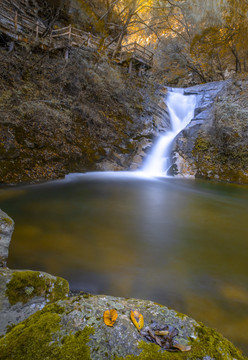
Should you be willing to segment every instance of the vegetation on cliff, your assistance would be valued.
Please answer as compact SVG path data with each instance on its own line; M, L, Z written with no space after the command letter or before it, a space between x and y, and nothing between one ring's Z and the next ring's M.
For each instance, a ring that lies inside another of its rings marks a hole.
M216 80L222 80L247 71L246 58L246 39L248 24L246 2L233 0L222 1L184 0L96 0L90 1L72 0L42 1L34 0L32 4L26 1L4 0L17 11L39 20L46 27L41 37L47 40L53 28L60 28L69 24L99 38L99 46L95 50L82 46L76 49L66 44L59 49L45 46L39 47L36 41L16 42L3 32L0 39L1 80L0 89L0 182L5 183L28 183L61 177L70 172L98 170L125 170L138 168L148 145L161 128L154 119L153 113L159 101L160 83L164 85L184 86ZM221 136L208 132L204 141L210 141L208 150L202 153L200 144L203 140L199 138L194 148L193 157L199 150L198 164L207 164L212 168L199 171L199 176L211 178L208 174L215 165L210 163L212 159L218 160L217 167L229 167L228 171L213 171L220 179L227 180L233 178L226 172L238 174L235 180L239 182L247 165L243 135L246 131L246 114L242 112L242 125L238 119L240 131L228 135L223 133L223 127L233 107L226 104L225 108L226 114L214 131L222 132ZM118 65L118 54L123 44L137 42L154 53L153 67L141 79L136 72L128 74L128 61ZM233 150L225 146L230 136L236 141L234 158ZM216 117L223 110L216 110ZM169 127L162 124L163 131Z
M83 49L73 51L67 63L60 52L42 52L38 49L27 46L16 45L16 49L12 54L2 47L0 51L1 63L0 75L2 80L0 84L0 144L1 182L5 183L32 182L61 177L70 172L101 169L96 165L107 159L113 163L113 168L120 169L127 169L130 165L139 145L139 141L136 137L143 132L145 127L144 119L152 121L152 113L150 108L154 95L154 86L135 76L129 76L116 65L111 65L107 59L99 59L95 54ZM152 124L149 132L152 134Z

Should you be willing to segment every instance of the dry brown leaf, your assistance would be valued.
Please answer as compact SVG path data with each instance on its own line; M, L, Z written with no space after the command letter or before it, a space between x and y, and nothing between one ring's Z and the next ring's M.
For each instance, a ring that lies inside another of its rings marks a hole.
M167 336L169 333L169 331L164 331L166 330L161 331L157 330L156 332L155 330L155 335L162 336Z
M131 311L131 312L130 316L132 321L135 326L139 331L143 328L144 324L144 319L142 314L135 310L136 311Z
M186 352L191 350L191 346L187 346L180 344L173 344L173 348L175 348L181 351L182 352Z
M105 311L103 316L104 322L107 326L111 326L112 327L116 321L116 320L118 316L118 314L116 310L114 309L110 309Z
M161 347L163 346L162 342L161 337L157 336L155 336L155 340L157 344Z

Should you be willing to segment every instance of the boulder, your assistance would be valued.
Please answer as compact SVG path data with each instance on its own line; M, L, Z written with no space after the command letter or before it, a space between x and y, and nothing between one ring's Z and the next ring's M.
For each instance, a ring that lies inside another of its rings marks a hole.
M2 267L6 267L8 255L8 251L11 239L12 234L14 229L14 221L4 212L0 209L0 268Z
M53 302L68 296L69 290L69 286L67 281L61 278L53 276L43 272L33 271L21 271L12 270L5 268L7 269L0 269L0 336L6 333L7 329L12 326L19 323L30 316L32 314L41 309L48 303Z
M109 296L94 296L87 294L81 294L65 300L61 300L46 306L23 322L15 326L4 336L0 340L0 352L2 360L17 359L33 360L48 359L68 359L72 360L83 359L103 360L108 359L118 360L125 359L133 360L137 359L144 360L183 359L202 359L206 360L217 359L228 359L245 360L242 354L227 340L215 331L206 327L185 315L150 301L134 299L117 298ZM156 343L151 342L151 338L143 335L150 331L154 333L154 327L161 328L166 326L170 331L174 331L173 340L174 347L168 351L162 348ZM144 319L144 328L139 330L130 319L130 312L135 310L142 314ZM116 322L111 326L106 325L103 319L104 312L111 309L116 309L118 316Z

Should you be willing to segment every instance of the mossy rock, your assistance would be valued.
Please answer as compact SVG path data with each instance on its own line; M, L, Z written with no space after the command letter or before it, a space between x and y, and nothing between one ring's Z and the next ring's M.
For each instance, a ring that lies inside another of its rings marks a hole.
M0 341L0 356L1 360L8 360L13 359L17 360L60 359L66 360L67 359L90 359L90 350L86 343L89 341L89 334L93 333L93 329L86 327L81 331L66 334L62 329L61 324L61 308L58 306L52 306L50 305L40 312L33 315L21 324L17 325L4 337Z
M60 299L63 299L68 296L69 290L69 286L67 281L59 277L52 276L44 272L32 271L15 271L8 269L0 269L0 335L6 332L7 328L22 321L37 311L41 309L48 303L54 302Z
M6 266L7 262L9 245L10 245L11 238L14 228L14 221L4 212L0 209L0 268Z
M187 316L150 301L119 298L108 296L79 295L65 300L61 300L47 306L10 330L7 334L0 339L0 352L2 360L17 359L25 360L56 359L85 359L102 360L106 359L125 360L133 360L138 359L147 360L182 359L186 360L197 359L205 359L242 360L246 359L231 343L214 330L207 328ZM157 345L148 342L140 333L133 324L130 318L130 310L137 310L143 315L145 326L150 326L153 321L162 325L168 324L174 327L179 331L175 341L182 345L192 347L188 352L170 352L163 350ZM119 315L113 327L105 325L103 318L103 312L108 309L115 309Z

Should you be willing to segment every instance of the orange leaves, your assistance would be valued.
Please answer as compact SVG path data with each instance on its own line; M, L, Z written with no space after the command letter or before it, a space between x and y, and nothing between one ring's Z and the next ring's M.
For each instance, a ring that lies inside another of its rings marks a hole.
M103 318L105 325L112 327L115 323L118 317L118 314L116 310L114 309L109 309L111 310L106 310L103 315ZM130 316L132 321L135 326L139 331L143 328L144 324L144 319L142 314L135 310L136 311L131 311Z
M131 311L131 312L130 316L132 321L135 326L139 331L143 328L144 324L144 319L142 314L135 310L136 311Z
M106 310L103 315L104 323L108 326L112 327L116 321L118 316L118 314L116 310L114 309L109 309L111 310Z

